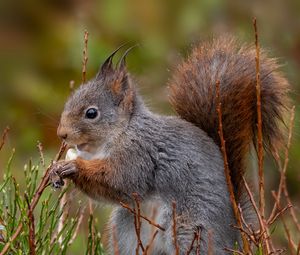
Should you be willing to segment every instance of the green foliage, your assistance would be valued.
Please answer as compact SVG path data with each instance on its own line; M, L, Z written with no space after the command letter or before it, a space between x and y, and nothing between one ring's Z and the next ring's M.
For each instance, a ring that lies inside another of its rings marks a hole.
M66 208L66 204L60 205L61 199L66 192L68 192L68 188L63 190L57 198L52 191L43 195L40 200L40 204L34 215L34 222L32 222L29 213L29 202L33 198L40 179L40 174L41 166L32 164L31 159L24 169L24 177L25 187L22 188L12 173L11 169L11 165L14 155L14 151L9 159L0 187L1 200L0 198L0 252L6 243L10 242L10 247L11 254L29 254L30 250L30 243L34 244L36 254L68 254L72 239L77 235L76 228L78 224L80 214L82 213L80 206L75 215L66 217L61 229L58 228L63 214ZM85 254L104 254L99 234L95 226L92 214L89 219L88 236L88 243ZM10 241L20 223L23 226L22 231L14 241ZM34 238L30 238L30 227L34 223Z

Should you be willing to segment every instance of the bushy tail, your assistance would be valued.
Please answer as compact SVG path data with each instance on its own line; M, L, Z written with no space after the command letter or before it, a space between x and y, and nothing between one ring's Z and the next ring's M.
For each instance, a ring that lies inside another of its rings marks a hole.
M180 65L169 83L170 93L170 100L177 113L184 119L195 124L203 130L220 146L220 139L218 133L218 116L216 110L216 93L215 89L217 80L220 80L220 100L222 104L222 120L228 160L236 196L240 196L241 180L245 170L245 157L249 150L251 142L256 143L257 123L256 75L255 60L256 53L254 47L247 45L240 45L232 38L219 38L195 48L189 58ZM275 59L269 58L261 49L260 56L261 100L263 139L265 149L272 151L276 147L282 143L283 137L278 123L283 120L283 114L288 102L288 96L289 84L282 74L277 70L279 66Z

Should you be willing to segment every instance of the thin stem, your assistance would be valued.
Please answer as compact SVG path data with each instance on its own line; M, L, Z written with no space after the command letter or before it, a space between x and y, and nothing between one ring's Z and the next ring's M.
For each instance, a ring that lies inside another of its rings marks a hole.
M220 82L219 79L216 83L216 96L217 110L219 126L218 127L218 133L220 138L222 155L223 155L224 165L224 169L226 180L227 185L229 192L230 199L233 209L236 220L239 227L242 228L241 216L238 209L237 203L235 198L233 185L231 179L226 150L226 142L224 138L222 120L222 111L220 97ZM242 234L243 248L244 251L247 255L249 252L249 243L244 233L242 231L241 236Z
M256 18L253 19L253 23L255 34L255 41L256 55L255 59L256 65L256 85L257 107L257 134L258 156L258 163L259 185L259 202L260 214L263 219L264 219L265 212L264 181L263 160L264 156L263 149L263 144L262 123L261 102L261 93L260 72L260 50L258 40L258 36L257 23Z
M5 143L6 138L10 129L8 126L4 129L4 131L3 132L1 141L0 146L0 152Z

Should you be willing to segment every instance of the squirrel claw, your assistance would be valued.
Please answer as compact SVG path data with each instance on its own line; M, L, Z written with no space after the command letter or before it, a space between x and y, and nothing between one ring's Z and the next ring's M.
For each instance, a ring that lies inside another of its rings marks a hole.
M77 174L77 168L75 163L72 159L72 161L61 161L54 164L50 173L50 180L52 184L53 187L57 189L62 187L63 185L64 187L64 183L63 179L65 178L69 178L75 174L76 172Z
M52 183L52 187L56 189L58 189L62 187L63 185L64 187L64 182L62 178L56 173L55 169L54 168L50 174L50 182Z
M65 183L63 179L61 178L58 179L54 181L55 180L50 181L52 182L52 187L56 189L59 189L64 186Z

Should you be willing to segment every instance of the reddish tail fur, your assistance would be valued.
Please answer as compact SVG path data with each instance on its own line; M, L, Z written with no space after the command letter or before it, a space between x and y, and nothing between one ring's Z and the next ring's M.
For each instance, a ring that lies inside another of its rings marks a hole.
M183 118L201 128L220 146L220 141L218 133L218 119L216 107L215 87L218 79L220 82L220 100L222 104L223 129L232 181L235 189L236 196L240 197L241 180L245 170L245 157L252 141L256 145L257 115L255 52L255 48L248 45L239 45L233 38L214 39L211 43L204 44L194 49L190 57L178 67L169 85L170 89L170 100L177 113ZM283 118L283 114L288 102L287 94L289 89L289 84L282 74L277 70L279 66L275 59L268 58L263 50L261 50L260 63L261 91L262 117L263 138L265 149L271 151L282 143L282 133L279 127L279 123Z

